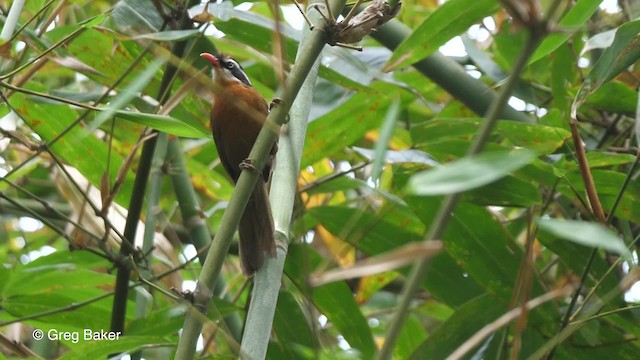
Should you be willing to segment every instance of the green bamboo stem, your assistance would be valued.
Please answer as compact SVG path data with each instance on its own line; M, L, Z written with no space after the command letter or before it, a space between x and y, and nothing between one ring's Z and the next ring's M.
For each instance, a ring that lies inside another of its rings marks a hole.
M125 241L132 242L135 237L144 201L144 197L153 157L156 147L157 135L144 143L135 180L127 215L124 233ZM120 251L121 262L117 264L118 271L116 277L114 300L112 310L111 331L124 331L129 287L129 280L131 269L129 263L123 260L131 255L130 246L121 246ZM159 91L156 97L160 104L164 104L170 93L170 89L178 69L175 64L169 62L159 87ZM182 58L186 47L187 41L179 41L173 46L172 53L176 58ZM180 27L184 29L192 27L193 23L185 11L181 16Z
M484 116L488 111L491 104L496 103L498 95L488 86L479 80L468 75L460 65L453 60L439 53L439 51L412 65L419 71L437 84L480 116ZM411 29L397 20L393 19L370 35L375 39L391 50L393 50L411 34ZM514 109L507 104L498 112L498 118L527 122L533 121L527 115Z
M149 191L147 197L147 201L146 218L143 239L142 252L146 254L151 250L154 244L155 231L157 220L158 208L161 196L163 178L161 169L165 158L168 140L167 134L161 133L157 136L156 152L153 155L151 167L151 177L149 183ZM136 302L135 317L140 318L145 316L147 310L148 300L147 295L140 292L136 294ZM148 285L144 287L148 290Z
M143 237L142 251L145 255L150 252L154 245L155 231L157 220L157 213L161 195L162 177L161 168L166 153L168 138L167 134L163 133L158 133L156 139L156 148L152 156L151 165L149 187L149 191L147 195L147 203L145 227ZM149 304L149 298L148 293L150 286L146 285L143 291L136 292L135 303L135 318L142 318L146 315ZM130 355L132 360L138 360L142 358L141 351L136 351Z
M255 276L251 300L240 349L242 356L252 359L261 359L265 358L270 337L287 251L292 213L296 194L298 174L307 128L309 112L311 107L319 65L319 59L313 65L292 105L290 113L290 122L286 125L278 145L278 151L275 162L276 166L271 183L270 196L276 232L277 248L277 256L266 261L264 266ZM298 50L297 59L305 53L311 32L306 27ZM318 12L308 12L309 16L314 23L321 18Z
M510 96L513 88L518 79L519 75L527 64L528 59L542 39L544 34L540 32L532 31L525 47L513 68L512 73L507 82L487 110L486 119L483 125L478 131L471 146L467 153L467 157L481 152L501 114ZM428 266L428 259L415 262L400 296L400 303L389 325L383 346L376 358L380 360L390 359L397 339L404 324L410 304L424 277ZM458 204L461 194L455 193L445 197L434 219L425 240L429 241L441 238L451 218L452 213Z
M199 259L202 264L205 262L207 253L200 250L207 248L211 241L211 236L199 204L198 197L189 176L184 159L183 152L178 139L171 139L168 144L168 150L166 156L166 161L171 163L170 172L175 194L182 216L184 225L189 234L192 243L198 251ZM242 323L237 311L225 317L224 320L231 334L236 341L240 341L242 329ZM218 295L223 293L226 287L223 278L218 278L213 294ZM230 301L230 297L226 294L225 298Z
M178 139L173 139L169 142L169 146L166 158L167 163L170 164L170 174L174 189L175 194L182 216L184 227L188 232L192 242L196 249L199 250L208 247L211 241L211 236L207 227L206 222L199 204L197 195L193 186L187 170L187 166L184 160L183 152ZM199 255L200 262L204 263L206 259L206 252Z
M151 162L156 144L156 136L145 143L143 148L128 210L124 232L124 239L119 254L121 262L117 263L118 271L116 276L116 280L114 300L112 310L111 327L111 331L123 333L124 329L129 286L129 280L131 269L127 259L131 254L131 246L125 246L124 241L128 241L132 245L135 238L144 200L144 196L146 189L147 180L150 172Z
M70 220L68 216L71 212L71 208L68 203L54 202L49 202L47 206L43 205L43 203L35 199L19 199L20 207L6 201L0 200L0 213L7 215L7 213L17 217L26 216L24 215L34 216L38 219L44 218L54 223L60 223L62 225Z
M234 192L222 219L221 225L211 245L207 259L200 274L193 301L193 306L187 312L176 354L176 359L190 359L194 357L196 344L202 325L199 314L206 311L212 295L212 289L219 274L226 254L242 214L257 180L258 173L254 171L243 171L238 181ZM326 42L326 34L321 30L311 32L307 45L303 50L279 94L282 103L275 107L266 120L274 126L264 126L249 156L256 168L263 168L269 153L279 134L273 130L279 128L285 121L290 108L311 68L317 59ZM344 6L345 0L337 0L331 3L334 9L341 10ZM324 23L319 20L318 25L322 27Z
M25 2L24 0L15 0L10 9L5 23L0 34L0 40L3 42L9 41L12 37L20 15Z

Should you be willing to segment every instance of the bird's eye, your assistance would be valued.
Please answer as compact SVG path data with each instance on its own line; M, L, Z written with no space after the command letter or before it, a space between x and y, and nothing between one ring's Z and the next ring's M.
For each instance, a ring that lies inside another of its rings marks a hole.
M225 66L226 68L230 70L234 68L235 66L233 62L227 62Z

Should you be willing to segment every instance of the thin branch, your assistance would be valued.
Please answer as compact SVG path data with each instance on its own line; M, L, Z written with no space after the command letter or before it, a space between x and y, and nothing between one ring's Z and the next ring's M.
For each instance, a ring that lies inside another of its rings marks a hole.
M611 290L606 294L596 303L585 310L581 318L571 323L543 345L536 350L533 354L528 357L528 360L535 360L544 358L549 359L555 349L557 349L557 346L563 342L587 323L586 319L597 319L593 316L598 313L605 305L609 303L620 294L625 292L640 279L640 268L635 267L627 274L618 287Z
M41 53L29 62L24 64L9 72L0 76L0 80L4 80L10 77L28 67L48 54L57 48L72 40L83 32L89 28L82 26L63 38Z
M487 337L523 314L523 312L528 311L554 299L566 296L571 292L572 288L570 285L562 288L554 290L531 300L527 302L520 307L515 308L509 311L494 321L486 325L467 340L445 359L450 360L457 360L462 358L471 350L477 346Z
M598 222L606 226L607 222L603 209L596 190L595 185L586 156L584 145L578 130L576 119L571 119L570 124L571 132L580 171L585 187L590 206Z
M63 307L32 314L2 322L0 322L0 328L15 323L22 323L27 321L74 310L91 304L114 295L115 291L111 291L80 302L73 303ZM132 289L143 285L147 282L159 281L165 277L185 268L198 258L198 253L194 256L181 264L162 273L154 276L152 278L146 279L146 282L141 281L129 284L129 288Z
M606 277L612 273L625 259L623 257L619 257L607 270L602 276L596 283L585 297L580 306L572 313L567 311L567 314L571 314L569 321L573 321L582 312L589 302L589 301L600 287L604 281ZM631 242L628 246L629 249L632 249L640 240L640 236L639 236Z
M104 91L96 103L101 103L109 96L110 92L123 82L128 76L144 58L149 51L149 47L146 47L140 54L116 80L109 88ZM79 124L93 111L100 108L93 109L84 104L80 104L82 108L86 108L87 110L78 116L71 124L56 135L46 144L50 147L65 136L74 127ZM38 156L42 151L48 149L45 147L39 147L34 154L20 164L14 167L6 176L9 177L14 173L21 169L25 165ZM39 96L51 99L51 95L35 92L30 95ZM20 87L15 87L13 91L17 91L29 94ZM68 103L68 99L62 98L53 99L64 103ZM10 106L9 102L5 98L5 102Z
M591 252L582 274L580 281L573 295L569 305L562 320L559 330L561 332L569 325L570 319L575 318L582 309L586 303L586 299L580 307L574 312L573 310L575 307L578 299L586 282L587 277L591 270L593 263L598 252L598 248L594 248ZM634 172L640 161L640 150L636 153L636 158L628 173L623 184L620 189L612 207L603 223L606 227L611 222L624 193L626 190ZM586 154L578 155L579 163L588 194L590 189L595 193L595 187L586 159ZM584 146L578 134L578 143L576 143L576 152L584 151ZM588 296L589 298L599 286L604 278L605 274L591 291ZM548 356L548 360L553 359L557 347L553 347L550 351ZM572 119L571 124L572 134L577 127ZM595 201L600 207L600 211L602 211L596 191L595 195ZM586 171L583 171L583 166L585 166ZM591 186L587 185L590 180ZM577 141L574 136L574 143ZM579 146L582 150L577 150ZM598 211L594 208L594 212ZM605 216L602 212L601 216Z
M85 234L93 238L98 241L102 241L100 237L84 227L83 225L75 221L49 204L48 202L37 196L26 189L16 184L5 178L1 178L1 180L17 190L25 194L42 205L45 210L57 216L61 219L71 224L76 228L81 230ZM26 207L22 204L16 201L14 203L18 203L17 207L23 210L33 217L48 225L53 223L33 210ZM64 237L66 237L66 233L61 229L56 228L51 228ZM7 200L13 204L14 200ZM62 230L62 233L58 232L58 230Z
M135 237L142 210L146 188L152 164L153 155L156 149L157 140L157 136L144 143L141 155L128 210L124 234L126 238L132 241ZM129 276L131 270L127 265L119 266L116 281L116 294L114 297L112 312L111 325L111 331L123 331L125 322L128 293L128 288ZM178 66L169 61L165 71L159 88L159 92L155 98L163 105L171 91L171 87L178 71ZM180 41L174 44L171 52L176 58L181 58L186 47L186 41ZM181 14L180 25L182 29L190 28L192 24L185 9ZM120 250L121 257L128 257L131 253L131 249L123 245Z
M199 277L194 299L194 306L202 312L206 311L212 295L212 289L218 276L233 235L237 227L242 213L245 208L258 176L258 172L243 171L238 181L234 192L222 219L221 225L213 241ZM326 41L326 35L322 32L312 32L306 46L300 49L300 55L278 97L282 99L282 103L277 106L272 110L267 119L267 126L263 127L249 156L253 160L255 168L263 168L267 157L278 135L268 125L279 127L285 122L289 110L309 72L315 63ZM176 359L192 359L195 354L195 349L202 326L197 314L189 312L186 317L176 353ZM343 9L344 1L340 0L334 2L335 8ZM275 238L282 241L282 237L278 231ZM285 250L282 246L277 247L280 254ZM263 268L268 267L270 262L268 260Z
M331 181L342 177L349 174L357 171L371 164L371 161L366 162L362 163L351 166L349 169L335 173L329 175L315 180L301 187L298 191L298 193L302 193L307 192L313 189Z
M530 32L529 37L520 56L514 65L511 76L496 98L491 104L486 115L486 120L476 135L467 155L472 155L481 152L498 118L511 95L511 91L527 63L530 56L544 37L546 26L544 22L540 24L540 29L534 29ZM400 303L396 312L388 327L384 344L376 358L380 360L385 360L390 358L397 339L404 324L409 306L422 281L428 267L428 261L418 261L413 267L401 295ZM456 193L445 197L433 221L429 231L424 241L436 240L441 238L455 208L462 194Z

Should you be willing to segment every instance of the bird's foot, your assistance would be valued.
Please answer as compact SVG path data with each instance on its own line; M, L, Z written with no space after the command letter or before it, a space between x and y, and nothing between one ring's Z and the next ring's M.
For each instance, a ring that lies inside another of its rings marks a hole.
M273 98L269 105L269 111L270 111L277 106L280 105L284 102L281 98L277 97Z
M247 158L240 163L239 166L241 170L246 170L254 172L260 174L258 175L262 175L262 173L256 168L254 164L255 162L252 158Z

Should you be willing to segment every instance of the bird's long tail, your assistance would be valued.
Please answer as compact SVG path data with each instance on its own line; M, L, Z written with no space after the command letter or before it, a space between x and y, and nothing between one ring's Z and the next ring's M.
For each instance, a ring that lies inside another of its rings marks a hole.
M272 257L276 255L276 251L274 235L274 225L266 185L263 180L258 179L241 219L239 225L239 234L240 238L239 247L239 252L243 273L248 276L253 275L262 265L267 255Z

